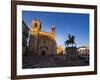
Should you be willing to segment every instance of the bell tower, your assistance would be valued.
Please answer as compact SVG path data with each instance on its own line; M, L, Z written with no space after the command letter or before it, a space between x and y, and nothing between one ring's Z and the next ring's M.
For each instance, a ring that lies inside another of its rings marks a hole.
M33 19L31 23L31 33L33 34L37 34L41 29L41 25L40 21Z
M51 31L54 35L56 33L56 29L54 25L53 25L51 29Z
M54 25L53 25L51 29L51 33L53 34L53 38L55 39L56 31L56 29Z

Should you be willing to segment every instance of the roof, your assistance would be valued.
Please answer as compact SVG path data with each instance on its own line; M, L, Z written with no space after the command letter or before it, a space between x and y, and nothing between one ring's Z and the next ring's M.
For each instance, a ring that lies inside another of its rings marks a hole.
M54 39L54 34L53 34L49 32L39 32L40 36L46 36L46 37Z

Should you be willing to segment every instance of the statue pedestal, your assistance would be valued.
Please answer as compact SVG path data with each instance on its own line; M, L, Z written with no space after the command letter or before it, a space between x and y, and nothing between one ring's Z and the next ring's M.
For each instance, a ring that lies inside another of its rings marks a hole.
M74 61L78 60L78 56L77 49L76 47L66 47L66 60L73 61Z

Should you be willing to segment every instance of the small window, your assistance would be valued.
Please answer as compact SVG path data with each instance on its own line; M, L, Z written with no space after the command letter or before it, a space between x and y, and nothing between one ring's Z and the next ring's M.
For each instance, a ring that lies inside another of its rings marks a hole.
M37 23L35 23L35 27L37 27Z

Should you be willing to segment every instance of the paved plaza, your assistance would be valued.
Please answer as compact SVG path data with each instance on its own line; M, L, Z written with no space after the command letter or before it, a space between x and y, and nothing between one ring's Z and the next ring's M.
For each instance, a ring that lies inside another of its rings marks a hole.
M84 61L86 60L79 58L76 60L70 60L66 59L66 56L64 55L60 55L58 56L26 56L28 57L24 56L23 59L23 64L22 68L25 69L38 68L44 68L57 67L65 67L78 66L86 66L90 64Z

